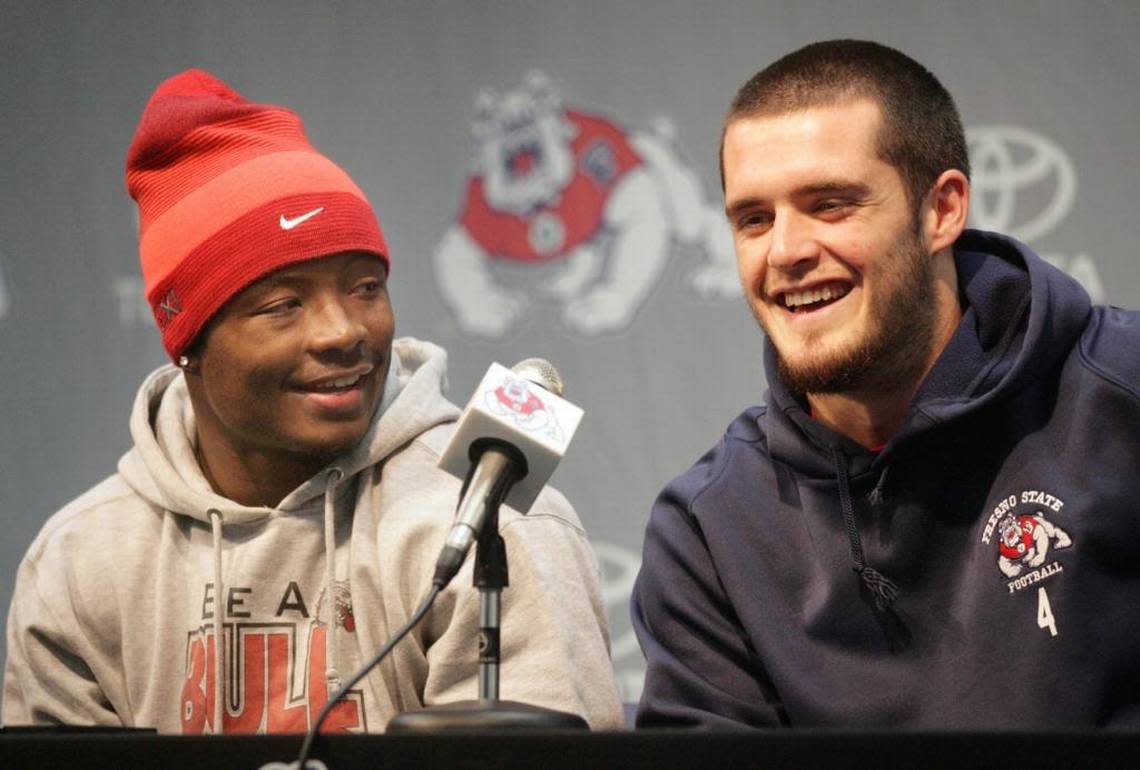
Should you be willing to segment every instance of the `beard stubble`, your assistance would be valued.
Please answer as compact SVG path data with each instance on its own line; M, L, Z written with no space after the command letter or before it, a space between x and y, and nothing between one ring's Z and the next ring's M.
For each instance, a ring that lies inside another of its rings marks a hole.
M794 364L777 348L778 375L788 389L799 398L809 394L883 394L914 382L924 372L934 340L937 317L933 260L923 247L916 233L912 232L892 249L881 272L886 290L883 302L871 308L869 324L859 340L843 349L810 353Z

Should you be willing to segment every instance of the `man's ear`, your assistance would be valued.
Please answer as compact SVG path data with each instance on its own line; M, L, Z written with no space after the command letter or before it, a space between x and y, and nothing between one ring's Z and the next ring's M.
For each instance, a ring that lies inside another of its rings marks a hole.
M924 201L922 209L923 225L923 233L930 253L937 253L953 245L965 228L968 217L970 192L970 184L964 173L956 169L949 169L942 172L933 184Z

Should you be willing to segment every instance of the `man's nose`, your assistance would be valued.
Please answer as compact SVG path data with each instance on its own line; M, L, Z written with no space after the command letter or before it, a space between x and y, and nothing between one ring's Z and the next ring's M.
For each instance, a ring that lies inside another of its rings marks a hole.
M314 348L328 350L350 351L360 346L367 336L367 330L361 318L350 310L340 298L326 300L320 303L312 317L312 330L310 339Z
M793 272L808 266L818 259L820 248L816 236L815 225L810 218L794 210L778 211L772 225L771 237L767 261L770 267L786 272Z

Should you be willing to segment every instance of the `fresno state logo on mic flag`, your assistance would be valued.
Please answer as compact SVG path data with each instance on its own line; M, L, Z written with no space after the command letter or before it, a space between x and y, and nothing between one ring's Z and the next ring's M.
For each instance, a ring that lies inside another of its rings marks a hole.
M488 338L500 338L537 307L555 307L565 327L587 336L623 331L655 287L675 249L697 266L689 278L692 289L709 297L740 297L732 237L720 207L706 200L699 177L681 158L670 121L656 118L650 131L633 132L605 117L566 105L549 77L532 71L521 86L501 94L486 89L477 96L472 132L476 144L474 169L467 180L459 212L434 253L435 270L444 299L465 334Z
M532 392L528 381L508 374L499 386L487 392L485 396L486 406L494 413L508 417L521 428L534 432L543 432L553 440L561 442L562 434L554 414L537 395Z

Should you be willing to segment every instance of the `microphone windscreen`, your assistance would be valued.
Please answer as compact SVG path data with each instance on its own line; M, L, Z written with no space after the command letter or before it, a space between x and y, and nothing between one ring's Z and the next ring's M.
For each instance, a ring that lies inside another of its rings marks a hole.
M528 358L514 365L511 370L517 375L542 387L557 396L562 396L564 391L564 383L559 373L549 361L541 358Z

